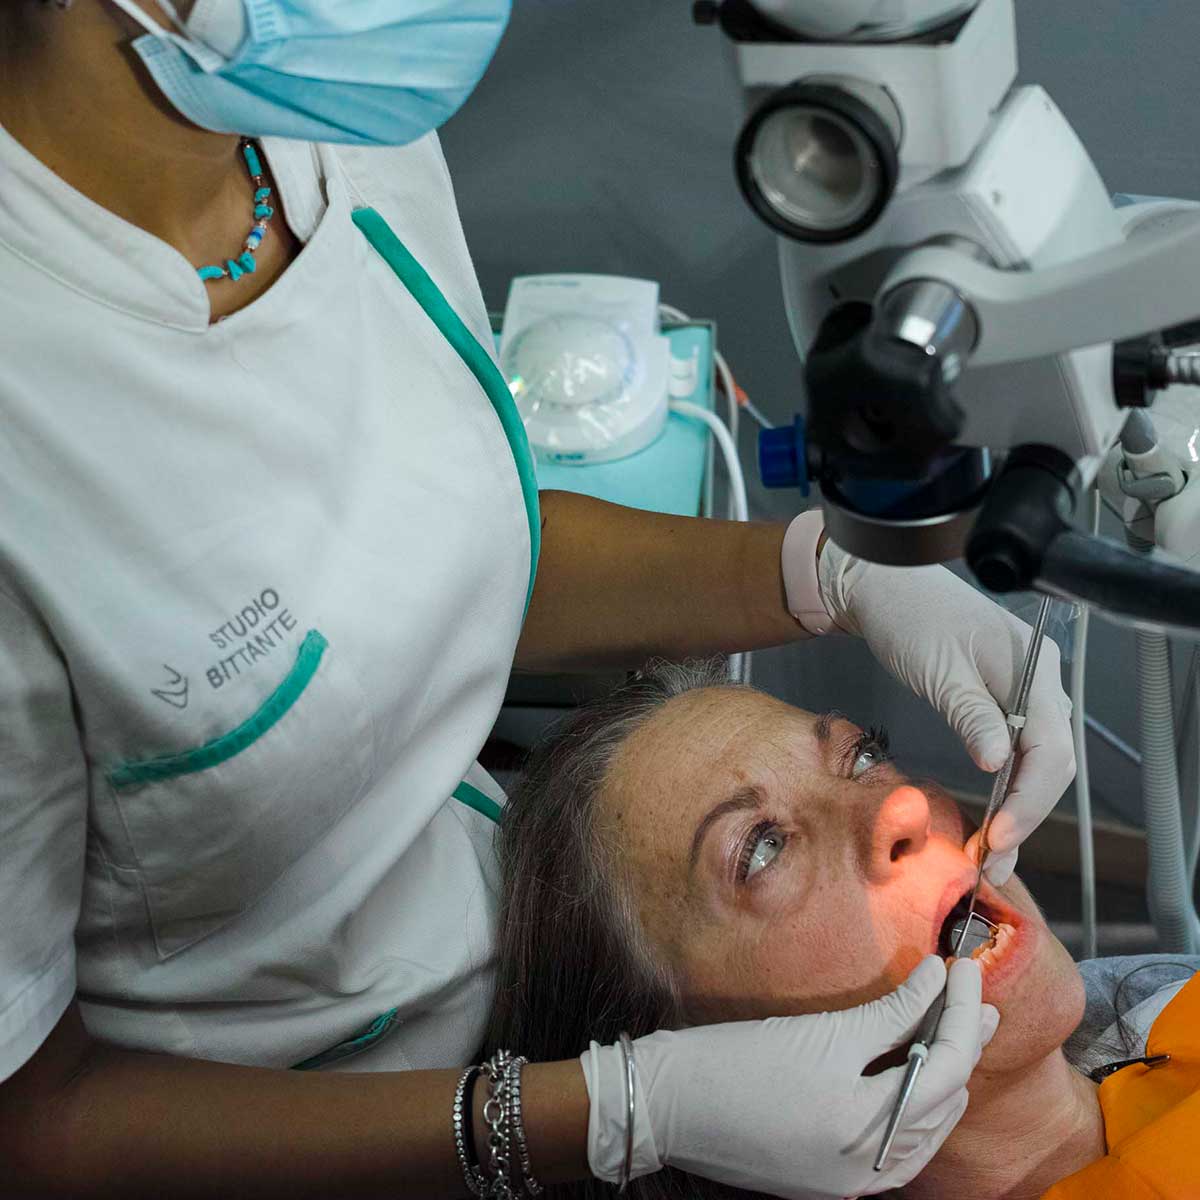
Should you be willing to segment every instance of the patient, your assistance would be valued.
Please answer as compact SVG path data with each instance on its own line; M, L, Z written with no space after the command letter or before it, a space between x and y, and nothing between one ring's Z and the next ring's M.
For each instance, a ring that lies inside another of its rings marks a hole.
M627 1030L635 1037L662 1027L849 1008L893 991L925 955L944 945L945 930L975 875L962 843L970 832L954 802L933 784L908 781L889 759L884 738L835 715L816 716L747 688L724 685L711 668L662 666L574 717L534 758L509 804L501 836L504 888L497 1006L489 1040L537 1058L563 1059ZM992 948L982 952L984 1000L999 1007L1002 1023L970 1081L970 1108L944 1147L903 1196L990 1199L1032 1197L1107 1153L1097 1085L1069 1064L1062 1048L1085 1013L1081 974L1016 878L1000 889L982 886L979 910L1001 928ZM630 1185L635 1197L725 1197L737 1193L678 1173L663 1172ZM560 1195L606 1195L605 1184L561 1188Z

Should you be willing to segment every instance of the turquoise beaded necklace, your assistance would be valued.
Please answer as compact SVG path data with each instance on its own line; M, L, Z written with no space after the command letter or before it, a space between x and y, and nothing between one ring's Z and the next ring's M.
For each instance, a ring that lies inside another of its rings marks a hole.
M271 195L271 188L265 185L261 164L254 146L249 140L243 140L240 147L255 189L253 215L256 221L244 241L242 252L235 258L227 259L224 265L203 265L196 270L202 282L225 278L236 280L246 274L253 273L257 267L254 256L265 235L270 220L274 214L274 209L267 202Z

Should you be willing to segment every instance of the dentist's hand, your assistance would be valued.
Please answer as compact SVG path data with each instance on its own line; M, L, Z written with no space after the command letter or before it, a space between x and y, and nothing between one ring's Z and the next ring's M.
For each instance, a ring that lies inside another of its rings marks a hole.
M906 1043L947 978L944 961L933 955L923 961L899 990L871 1004L841 1012L742 1022L655 1033L635 1041L636 1088L633 1178L669 1165L726 1184L795 1200L872 1194L904 1185L923 1169L956 1125L968 1102L965 1084L1000 1019L994 1007L981 1005L981 976L976 962L956 962L950 972L946 1004L938 1032L885 1170L872 1169L890 1112L900 1092L903 1066L867 1078L862 1070L880 1055ZM618 1182L625 1156L626 1099L621 1047L594 1044L581 1057L591 1104L588 1141L589 1165L597 1178Z
M821 599L837 627L862 637L883 666L942 713L982 770L999 771L1010 749L1004 709L1013 700L1032 628L941 567L897 568L866 563L826 540L817 568ZM992 851L985 871L993 884L1003 884L1013 872L1019 845L1047 816L1075 775L1075 762L1070 726L1070 702L1062 688L1058 647L1048 637L1043 645L1028 702L1025 725L1019 737L1017 766L1009 795L989 833ZM977 834L968 844L969 852L977 854Z

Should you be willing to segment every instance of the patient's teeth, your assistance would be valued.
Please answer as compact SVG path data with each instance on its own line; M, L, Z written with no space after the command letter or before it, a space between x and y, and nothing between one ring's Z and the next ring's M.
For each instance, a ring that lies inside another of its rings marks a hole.
M1013 937L1015 930L1012 926L1006 923L1001 923L996 928L993 935L991 944L977 950L972 956L985 969L993 964L1004 955Z

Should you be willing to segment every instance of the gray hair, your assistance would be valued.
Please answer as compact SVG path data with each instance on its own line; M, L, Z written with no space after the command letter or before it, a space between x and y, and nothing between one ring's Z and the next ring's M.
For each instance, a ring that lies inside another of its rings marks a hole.
M615 848L597 829L596 801L621 745L671 699L697 689L730 685L722 660L680 663L654 661L609 695L571 713L534 752L508 802L498 841L503 883L498 944L498 986L487 1051L503 1046L538 1062L579 1056L593 1040L611 1044L623 1029L635 1038L662 1028L678 1028L687 1023L675 980L653 954L637 918L628 877ZM669 1169L633 1182L627 1192L634 1200L725 1200L747 1194ZM609 1185L593 1180L547 1190L551 1198L594 1200L612 1194Z

